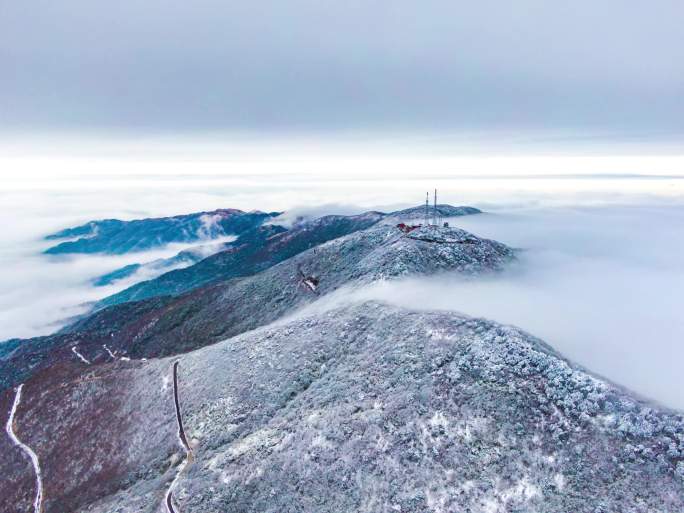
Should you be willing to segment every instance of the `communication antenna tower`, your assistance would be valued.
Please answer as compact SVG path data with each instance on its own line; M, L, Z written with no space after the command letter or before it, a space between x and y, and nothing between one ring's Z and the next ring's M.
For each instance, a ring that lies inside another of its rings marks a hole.
M425 209L425 225L429 225L429 192L426 192Z
M437 189L435 189L434 192L434 221L435 225L439 225L438 217L437 204Z

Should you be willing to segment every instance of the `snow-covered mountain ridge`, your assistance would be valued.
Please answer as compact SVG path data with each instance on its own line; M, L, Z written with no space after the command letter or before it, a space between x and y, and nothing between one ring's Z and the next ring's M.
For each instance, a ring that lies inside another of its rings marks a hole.
M212 257L200 276L216 276L240 261L241 272L185 291L109 306L52 336L0 344L0 414L7 436L0 437L0 494L10 511L90 513L182 513L310 511L323 512L587 512L684 511L684 415L652 404L568 361L548 345L517 328L449 312L415 311L375 301L357 301L369 283L454 274L473 279L503 270L516 258L514 249L454 227L400 224L404 217L369 212L360 216L330 216L284 229L271 225L258 226L247 248Z
M360 286L373 281L444 272L453 272L470 276L500 271L514 258L514 252L505 245L468 234L469 244L439 244L408 237L394 225L373 223L370 227L313 247L251 276L236 278L201 287L176 297L160 297L108 307L83 319L54 336L6 343L4 356L0 345L0 385L6 386L19 383L36 370L60 360L73 358L71 347L76 344L88 360L108 359L102 344L136 358L161 356L186 352L271 322L294 310L346 285ZM426 230L445 234L450 237L462 236L463 230L439 227ZM305 284L307 278L316 279L315 290Z
M177 510L189 513L269 511L464 511L605 512L680 511L684 506L684 478L682 471L684 420L681 415L640 402L623 390L566 361L545 344L518 329L447 312L417 312L367 301L257 329L180 357L178 389L185 429L194 456L173 487L173 500ZM174 359L120 361L92 366L73 360L58 373L44 373L24 387L25 405L15 420L19 432L42 458L46 511L101 512L157 511L181 464L183 452L177 441L171 380ZM30 505L32 478L30 465L6 444L0 469L15 486L3 486L2 495L17 505ZM88 432L85 444L69 447L77 425ZM52 438L62 441L56 448L36 428L49 424ZM83 372L88 379L72 379L62 380ZM92 453L99 446L117 449Z

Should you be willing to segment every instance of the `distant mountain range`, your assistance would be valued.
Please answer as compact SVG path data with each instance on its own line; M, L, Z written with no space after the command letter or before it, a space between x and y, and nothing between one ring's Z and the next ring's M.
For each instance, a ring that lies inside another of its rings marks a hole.
M143 268L161 276L134 285L97 303L95 309L135 300L169 294L176 295L208 283L252 274L299 253L304 250L327 241L368 227L383 220L399 220L414 221L425 214L425 207L421 206L389 213L371 212L354 216L332 215L310 220L303 220L288 229L276 224L258 225L242 232L234 242L224 244L212 251L207 259L200 256L202 250L196 251L187 250L169 259L154 262L148 265L134 264L95 279L96 285L107 285L117 280L127 278ZM437 211L440 216L446 218L477 214L481 211L472 207L455 207L448 205L437 205ZM277 217L269 219L268 223L277 223ZM205 214L193 214L196 218ZM159 220L149 220L156 224ZM431 206L429 212L434 212Z
M221 209L213 211L168 217L123 221L115 219L92 221L80 226L69 228L47 236L45 240L56 241L64 240L47 249L46 254L92 253L121 254L139 251L143 251L173 243L183 243L214 239L226 235L238 235L262 224L265 220L275 217L280 213L246 212L234 209Z
M297 225L288 230L278 225L271 224L260 226L242 234L237 240L226 245L223 250L189 267L168 272L154 279L137 284L119 293L104 299L95 306L99 309L106 306L163 295L176 295L208 283L256 273L305 250L327 241L372 226L384 217L380 213L369 213L356 216L327 216Z
M133 277L138 273L152 279L167 272L192 265L214 254L229 248L230 242L218 242L227 237L221 237L205 243L199 244L194 247L181 251L172 257L155 259L150 262L130 264L105 274L98 277L93 280L93 285L97 287L110 285L122 280Z

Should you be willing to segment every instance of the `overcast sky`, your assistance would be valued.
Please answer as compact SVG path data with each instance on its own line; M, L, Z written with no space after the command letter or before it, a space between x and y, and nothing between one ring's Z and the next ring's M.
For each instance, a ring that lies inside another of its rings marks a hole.
M0 0L0 122L4 133L202 133L206 131L243 131L255 133L316 133L342 131L479 132L515 130L620 138L675 139L684 132L684 2L680 0L519 0L515 1L405 0L291 0L285 1L181 0Z

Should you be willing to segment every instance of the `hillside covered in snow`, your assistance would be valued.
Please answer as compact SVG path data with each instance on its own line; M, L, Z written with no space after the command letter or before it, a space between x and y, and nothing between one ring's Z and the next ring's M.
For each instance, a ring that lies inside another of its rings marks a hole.
M569 363L542 342L516 328L450 313L417 312L371 302L300 316L173 358L88 364L74 359L27 382L14 424L20 437L40 455L46 512L159 512L170 490L175 510L187 513L309 511L333 512L454 511L613 512L680 511L684 506L683 480L684 420L681 415L653 408L613 385ZM33 471L18 449L3 439L0 494L20 511L30 510L34 480ZM179 440L174 401L173 365L177 360L177 394L189 451ZM1 400L5 412L13 393L4 393Z
M647 402L568 360L544 342L518 328L446 311L417 311L382 302L353 299L370 284L406 278L459 276L472 281L505 270L516 258L516 249L452 226L424 224L420 207L387 214L377 212L303 220L287 227L261 220L212 256L143 284L51 336L0 343L0 420L6 428L0 440L0 512L68 513L388 512L553 513L672 512L684 510L684 415ZM444 217L478 212L440 205Z

